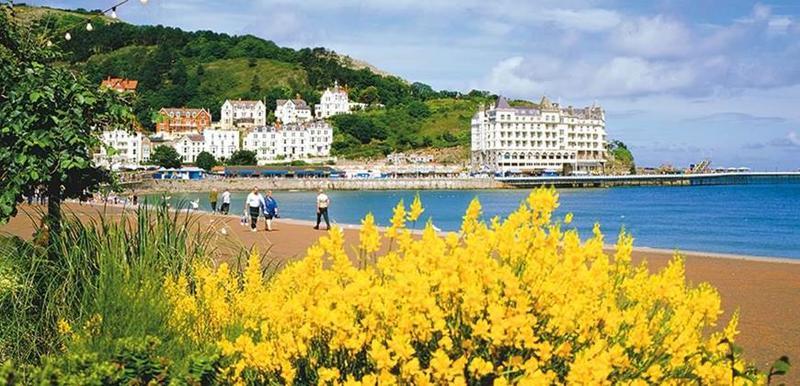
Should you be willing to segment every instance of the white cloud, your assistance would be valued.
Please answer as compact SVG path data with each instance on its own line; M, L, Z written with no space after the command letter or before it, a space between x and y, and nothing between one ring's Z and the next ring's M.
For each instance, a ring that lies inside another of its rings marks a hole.
M789 142L795 146L796 146L800 147L800 136L794 131L792 131L788 133L787 138Z
M611 45L627 54L650 58L663 57L672 57L681 56L689 53L694 42L689 29L681 23L659 15L654 17L641 17L622 23L611 36Z
M570 9L543 9L531 14L532 18L552 23L566 30L574 30L590 32L596 32L608 30L616 26L621 22L622 18L617 12L604 9L584 9L580 10Z

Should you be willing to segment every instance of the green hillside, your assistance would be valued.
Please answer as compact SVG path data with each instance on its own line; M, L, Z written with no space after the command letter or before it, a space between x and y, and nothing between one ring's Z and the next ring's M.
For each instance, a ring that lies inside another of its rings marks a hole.
M82 70L94 81L99 82L109 75L139 80L134 110L145 129L153 128L154 113L162 107L173 106L200 107L209 108L214 119L219 119L219 108L225 99L265 99L270 109L274 109L274 100L299 96L312 105L318 102L322 91L336 81L348 87L351 100L383 105L385 107L356 113L348 117L337 117L330 120L335 129L334 154L347 157L380 157L393 151L432 147L437 148L463 146L469 144L469 121L480 104L494 99L488 92L474 91L466 95L451 91L437 91L422 83L413 83L385 73L376 74L370 65L323 48L308 48L297 50L281 47L270 41L251 36L233 36L206 31L190 32L164 26L135 26L105 17L95 11L65 11L48 8L17 6L19 11L33 27L44 33L71 31L72 41L53 35L51 40L63 50L65 61ZM94 29L91 33L84 29L86 21L92 21Z
M205 74L200 83L200 92L219 92L226 98L233 98L250 93L254 89L267 90L273 87L283 87L291 89L295 89L301 86L307 86L307 76L304 69L298 65L269 59L249 59L239 58L237 59L224 59L202 64Z

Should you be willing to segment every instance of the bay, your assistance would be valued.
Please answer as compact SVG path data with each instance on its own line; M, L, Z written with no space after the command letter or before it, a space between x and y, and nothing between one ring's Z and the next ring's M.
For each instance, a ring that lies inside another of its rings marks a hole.
M584 238L589 237L594 223L599 222L608 243L613 243L622 228L634 235L636 246L774 257L800 258L800 184L744 185L667 187L633 187L598 189L559 189L560 205L555 215L561 218L570 211L575 217L570 227L576 227ZM420 229L429 218L442 231L457 231L469 202L476 197L480 200L486 222L495 216L506 216L518 207L530 190L454 190L400 191L327 191L331 201L330 213L333 223L358 224L366 213L372 212L380 225L388 225L394 206L402 199L408 206L418 193L425 208L422 220L415 226ZM315 220L315 192L296 192L276 191L273 196L278 200L281 217L310 220ZM207 192L169 194L172 207L188 207L190 201L199 200L200 210L210 210ZM233 192L231 214L241 215L244 205L245 192ZM151 200L160 195L150 195Z

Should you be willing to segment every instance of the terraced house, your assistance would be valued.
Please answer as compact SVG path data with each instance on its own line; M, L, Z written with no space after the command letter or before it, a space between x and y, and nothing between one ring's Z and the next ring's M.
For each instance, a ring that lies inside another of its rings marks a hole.
M473 171L512 174L538 174L547 171L565 174L601 173L605 162L607 136L606 136L604 111L597 105L581 108L567 107L565 108L543 96L537 107L514 107L503 97L499 97L496 103L487 108L483 107L471 119L471 162Z
M259 165L280 160L307 160L328 157L330 153L332 140L332 129L330 125L322 120L304 124L289 124L281 126L265 126L252 129L244 138L243 150L255 151Z
M266 106L262 101L244 100L226 100L221 107L220 114L221 114L220 123L223 129L240 128L246 128L264 126L266 123Z
M177 135L190 134L200 134L211 126L212 117L209 111L205 109L187 108L163 108L159 110L159 117L156 126L156 134L168 139Z

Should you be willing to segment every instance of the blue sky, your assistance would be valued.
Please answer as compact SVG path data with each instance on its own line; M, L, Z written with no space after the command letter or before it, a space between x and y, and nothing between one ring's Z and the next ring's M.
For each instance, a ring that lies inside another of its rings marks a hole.
M709 157L715 166L748 166L759 170L800 169L800 0L757 2L734 0L543 0L539 1L481 0L304 0L151 0L145 6L133 0L117 12L123 20L140 24L163 24L190 30L204 29L233 34L252 34L291 47L323 46L368 62L411 81L423 81L438 89L468 90L475 87L516 98L538 100L543 93L565 105L585 105L596 101L606 108L608 136L628 143L641 165L657 166L667 162L680 167ZM107 8L114 0L27 1L65 8Z

